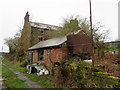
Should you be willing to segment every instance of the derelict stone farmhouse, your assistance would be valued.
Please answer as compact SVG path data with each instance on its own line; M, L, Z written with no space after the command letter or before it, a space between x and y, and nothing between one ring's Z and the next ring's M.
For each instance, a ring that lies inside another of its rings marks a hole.
M28 49L30 56L29 55L30 64L43 64L43 63L48 67L54 66L57 63L61 64L63 63L65 58L70 54L90 54L92 52L91 39L89 36L85 35L85 33L81 30L76 31L78 32L73 32L64 36L43 41L40 42L33 46L29 48ZM87 44L86 46L86 42L87 40ZM84 41L83 39L84 37Z
M80 30L66 34L66 35L55 38L50 39L46 40L44 37L45 33L49 30L59 30L60 27L46 24L38 23L29 21L29 16L27 11L25 18L24 26L23 29L22 36L21 36L23 40L22 40L26 50L27 47L28 57L28 69L29 67L31 71L33 67L38 66L43 64L47 67L52 67L56 65L60 65L65 62L64 61L68 55L72 55L83 54L87 56L89 56L85 58L89 58L90 55L92 51L91 37L86 34L83 30ZM27 34L24 34L25 33Z
M51 25L40 23L29 21L29 16L28 12L27 12L24 18L24 24L21 37L22 40L21 40L23 43L24 48L26 49L32 46L33 45L34 45L40 41L41 41L45 40L44 36L47 31L50 30L57 30L60 28L57 26Z

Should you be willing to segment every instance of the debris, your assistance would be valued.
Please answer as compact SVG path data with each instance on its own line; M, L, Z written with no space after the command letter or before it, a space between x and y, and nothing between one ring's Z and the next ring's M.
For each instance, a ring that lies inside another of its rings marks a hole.
M46 69L40 69L38 73L37 74L38 76L43 75L48 75L49 73L50 72Z

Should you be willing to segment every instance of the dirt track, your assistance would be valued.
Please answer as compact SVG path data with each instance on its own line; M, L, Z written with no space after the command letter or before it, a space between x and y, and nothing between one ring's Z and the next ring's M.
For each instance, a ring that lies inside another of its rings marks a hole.
M28 78L22 73L11 68L4 64L2 65L6 66L8 68L10 68L8 69L15 73L18 77L19 79L24 80L25 80L25 84L28 86L30 87L28 88L43 88L35 82L32 81Z

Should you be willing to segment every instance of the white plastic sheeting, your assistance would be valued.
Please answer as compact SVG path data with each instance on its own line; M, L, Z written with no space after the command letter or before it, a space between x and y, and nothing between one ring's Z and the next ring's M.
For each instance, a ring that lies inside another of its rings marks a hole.
M48 75L49 73L49 72L45 67L41 66L35 66L35 67L37 70L37 74L38 76L43 75Z

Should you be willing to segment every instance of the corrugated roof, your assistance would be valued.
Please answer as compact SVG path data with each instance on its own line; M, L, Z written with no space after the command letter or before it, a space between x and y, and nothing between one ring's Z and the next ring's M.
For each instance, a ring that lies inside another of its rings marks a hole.
M30 25L34 27L45 29L54 30L58 30L60 27L53 25L46 24L35 22L30 22Z
M37 49L42 48L49 47L56 46L60 45L66 41L67 41L67 37L66 36L62 36L60 37L51 39L43 41L40 42L33 46L28 49L29 50Z

